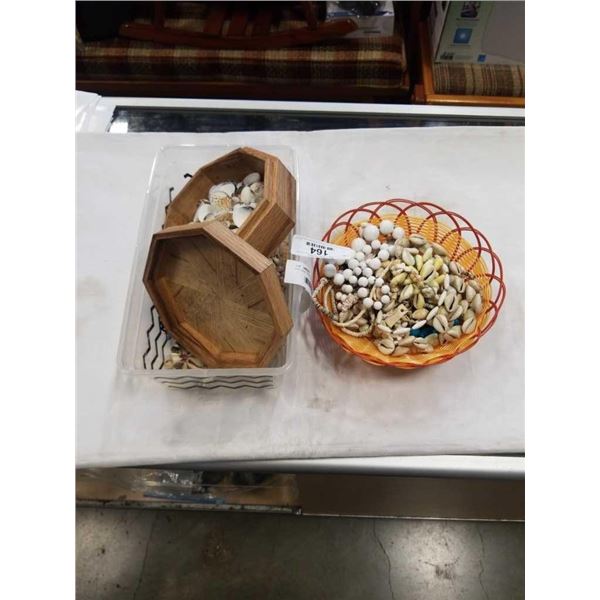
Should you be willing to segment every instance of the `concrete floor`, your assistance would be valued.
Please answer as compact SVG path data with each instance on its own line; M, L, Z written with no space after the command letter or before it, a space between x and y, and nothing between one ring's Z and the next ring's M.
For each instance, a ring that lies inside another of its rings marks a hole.
M452 521L414 521L383 519L329 518L271 515L152 510L78 508L77 513L77 600L239 599L432 600L516 600L524 598L524 525L517 523L476 523Z

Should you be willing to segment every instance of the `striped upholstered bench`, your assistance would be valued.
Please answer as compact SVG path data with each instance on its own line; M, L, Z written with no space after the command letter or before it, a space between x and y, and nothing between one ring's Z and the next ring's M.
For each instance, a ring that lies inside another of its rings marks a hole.
M281 98L299 99L370 100L384 99L391 101L405 99L410 91L404 41L400 34L392 37L355 39L340 38L324 41L314 45L272 49L210 49L127 39L123 37L84 42L79 38L76 47L76 67L77 89L115 95L210 97ZM202 3L173 2L168 4L165 26L192 31L204 31L205 8ZM303 21L286 20L273 25L274 30L307 26ZM150 23L150 17L145 13L134 17L133 22Z

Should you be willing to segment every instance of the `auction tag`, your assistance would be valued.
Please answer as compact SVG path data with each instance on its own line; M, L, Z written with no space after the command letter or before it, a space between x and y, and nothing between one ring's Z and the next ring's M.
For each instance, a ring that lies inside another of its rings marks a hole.
M291 253L297 256L301 256L319 259L325 259L334 260L341 259L346 260L354 256L354 251L350 248L312 239L301 235L294 235L292 240Z
M309 295L312 295L311 273L309 268L301 262L293 260L287 260L284 278L283 282L301 286Z

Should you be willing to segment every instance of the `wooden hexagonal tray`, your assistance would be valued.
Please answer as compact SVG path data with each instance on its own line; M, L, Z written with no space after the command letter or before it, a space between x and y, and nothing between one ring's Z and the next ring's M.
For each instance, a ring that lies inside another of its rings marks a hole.
M207 367L261 367L268 366L292 327L292 321L274 264L219 221L165 229L153 235L144 274L144 284L157 309L163 324L173 337L201 359Z
M296 190L295 179L278 158L274 156L249 147L241 147L200 168L176 196L168 208L164 228L191 224L200 200L207 198L211 186L224 181L239 181L252 172L260 172L264 183L264 196L250 216L237 231L238 235L265 256L271 256L293 228L295 223Z

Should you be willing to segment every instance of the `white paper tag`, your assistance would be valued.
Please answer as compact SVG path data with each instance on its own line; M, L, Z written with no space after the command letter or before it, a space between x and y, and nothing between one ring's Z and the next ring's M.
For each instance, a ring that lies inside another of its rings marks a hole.
M354 253L351 248L340 246L298 235L294 235L292 240L291 253L297 256L302 256L317 259L327 259L332 260L353 258Z
M309 267L301 262L293 260L287 260L284 278L284 282L287 283L301 286L310 295L312 295L311 273Z

